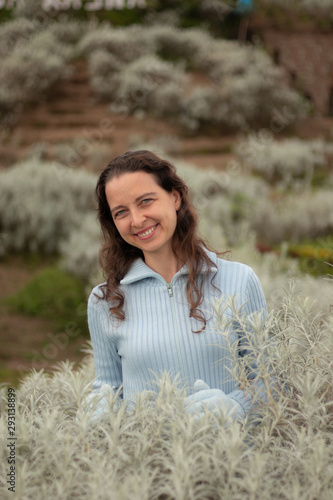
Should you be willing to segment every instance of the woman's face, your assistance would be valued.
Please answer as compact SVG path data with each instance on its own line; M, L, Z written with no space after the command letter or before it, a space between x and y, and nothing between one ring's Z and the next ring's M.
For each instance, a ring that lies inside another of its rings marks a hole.
M125 173L110 180L105 187L106 196L114 222L122 238L128 243L142 250L146 261L155 256L165 257L172 254L171 242L177 223L177 215L176 211L180 208L181 202L180 194L175 189L170 193L159 186L154 176L143 171L131 173Z

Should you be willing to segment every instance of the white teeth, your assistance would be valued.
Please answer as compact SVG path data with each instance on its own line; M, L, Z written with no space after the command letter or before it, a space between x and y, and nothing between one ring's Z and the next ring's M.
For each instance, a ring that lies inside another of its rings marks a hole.
M139 237L145 237L149 235L155 230L156 226L153 227L148 230L144 232L139 234Z

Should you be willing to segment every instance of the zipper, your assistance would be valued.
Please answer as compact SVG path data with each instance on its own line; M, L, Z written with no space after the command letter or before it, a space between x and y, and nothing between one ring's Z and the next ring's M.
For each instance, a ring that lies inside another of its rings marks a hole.
M183 363L183 359L180 339L180 335L176 316L175 311L175 306L173 298L173 296L172 281L171 283L167 283L167 287L170 300L171 304L171 311L174 328L176 345L177 355L180 368L180 370L181 380L185 380L185 375Z

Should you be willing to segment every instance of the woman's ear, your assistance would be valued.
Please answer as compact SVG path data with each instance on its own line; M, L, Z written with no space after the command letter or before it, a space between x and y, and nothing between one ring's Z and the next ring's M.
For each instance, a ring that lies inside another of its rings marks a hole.
M173 189L172 194L174 196L175 206L176 211L178 211L180 209L181 203L181 196L179 192L175 189Z

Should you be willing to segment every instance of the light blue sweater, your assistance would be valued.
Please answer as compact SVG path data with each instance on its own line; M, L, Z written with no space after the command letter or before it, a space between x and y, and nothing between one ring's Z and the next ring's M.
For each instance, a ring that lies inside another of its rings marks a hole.
M121 288L125 296L125 320L121 322L110 317L109 303L96 297L101 295L100 284L92 290L88 303L88 321L94 352L95 374L94 388L97 392L105 383L117 390L123 385L123 399L135 400L137 393L146 390L156 390L156 378L168 371L172 378L178 376L179 384L191 395L196 379L202 379L212 388L220 389L241 404L246 414L251 409L251 397L238 388L237 380L231 378L230 370L234 364L228 345L237 346L236 356L241 356L242 333L238 331L235 322L233 331L228 333L228 343L222 330L217 331L212 306L213 301L222 299L222 308L228 297L234 297L246 316L259 311L266 317L266 303L259 280L250 267L243 264L219 259L214 253L206 251L217 267L209 267L209 275L203 286L204 300L200 308L205 314L207 321L206 329L200 333L192 333L201 328L202 323L195 319L189 317L190 308L186 297L186 285L188 270L187 264L175 274L170 284L160 275L147 266L141 259L135 261L125 277L121 281ZM223 315L232 321L233 312L228 306Z

